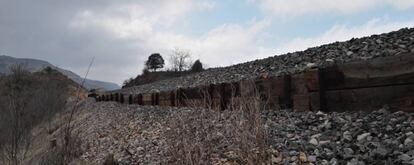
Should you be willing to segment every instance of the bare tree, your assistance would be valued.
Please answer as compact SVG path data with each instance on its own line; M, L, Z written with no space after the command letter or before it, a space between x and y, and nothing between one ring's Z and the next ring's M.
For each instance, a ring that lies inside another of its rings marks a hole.
M30 73L21 65L12 65L10 68L11 74L4 77L0 81L1 88L0 89L0 160L1 164L6 164L15 165L19 164L24 160L31 145L32 137L31 131L33 127L41 122L50 120L56 112L63 109L66 99L66 85L61 83L56 79L51 78L51 73L46 71L41 73L34 74Z
M192 63L191 59L191 55L190 50L187 50L176 48L173 51L173 52L170 57L170 61L172 70L177 71L181 71L179 72L189 69Z
M30 73L25 70L23 66L19 65L15 65L10 67L12 74L6 79L4 83L4 87L2 91L2 96L4 96L1 101L2 105L0 107L2 107L1 112L0 137L3 144L2 146L1 155L4 163L15 165L19 163L25 156L25 152L30 144L31 134L30 136L31 124L32 120L29 119L29 115L27 98L33 96L33 91L29 90L31 87L31 80Z

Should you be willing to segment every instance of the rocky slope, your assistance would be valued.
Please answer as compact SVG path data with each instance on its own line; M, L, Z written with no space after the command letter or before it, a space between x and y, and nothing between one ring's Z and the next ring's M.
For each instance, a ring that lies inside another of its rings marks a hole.
M193 87L203 85L237 81L245 79L252 79L258 77L264 73L269 74L274 76L284 74L300 72L313 67L321 67L333 64L359 60L367 60L373 58L398 55L403 53L414 52L414 28L405 28L400 30L388 33L355 39L343 42L337 42L312 48L302 51L275 56L264 59L248 62L227 67L209 69L203 72L183 77L175 78L144 85L123 89L119 92L128 93L144 93L153 90L158 90L162 91L175 89L179 87Z
M109 155L121 164L180 164L192 162L196 164L244 164L248 163L283 164L347 164L351 165L370 164L414 164L414 114L399 112L388 112L386 108L372 112L323 113L317 112L268 111L260 113L244 111L230 111L218 112L200 109L144 106L119 104L114 102L102 102L96 103L90 100L82 108L82 112L75 124L75 128L81 131L83 154L79 160L91 164L102 164Z
M9 69L8 67L12 64L22 64L26 66L28 70L32 71L30 72L35 72L49 66L59 71L74 81L80 84L82 83L83 78L76 74L68 70L62 69L55 66L45 61L34 59L15 58L10 56L0 55L0 73L4 73L7 74L9 73ZM116 84L108 82L104 82L100 81L87 79L85 82L84 87L88 89L92 89L101 88L108 90L113 90L121 88Z

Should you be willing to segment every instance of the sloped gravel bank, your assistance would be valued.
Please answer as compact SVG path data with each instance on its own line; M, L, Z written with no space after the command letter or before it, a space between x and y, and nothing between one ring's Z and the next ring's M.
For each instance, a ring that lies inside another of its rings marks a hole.
M283 164L414 164L414 114L399 112L392 113L384 109L372 112L323 113L317 112L266 111L259 114L246 111L230 111L218 112L200 109L156 107L120 104L113 102L95 102L90 100L82 108L82 112L75 124L76 129L81 131L83 153L81 160L90 164L102 164L110 154L121 164L182 164L191 161L204 164L223 164L227 163L242 164L250 163Z
M302 51L280 55L258 60L248 62L226 67L209 69L203 72L182 77L165 80L149 84L122 89L112 92L133 93L141 93L150 92L154 90L159 91L166 91L175 89L179 87L193 87L218 83L239 81L245 79L253 79L259 77L263 74L268 74L271 76L301 72L310 68L318 67L322 67L338 63L361 60L368 60L374 58L389 56L393 56L404 53L414 52L414 28L406 28L397 31L355 39L343 42L337 42L312 48Z

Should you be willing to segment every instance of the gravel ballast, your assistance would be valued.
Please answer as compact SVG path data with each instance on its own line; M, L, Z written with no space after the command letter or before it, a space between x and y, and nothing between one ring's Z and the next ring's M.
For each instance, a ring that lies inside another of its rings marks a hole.
M302 72L311 68L328 66L334 64L339 64L352 61L368 60L374 58L399 55L405 53L414 52L414 28L405 28L397 31L355 39L343 42L336 42L308 49L304 51L300 51L248 62L226 67L209 69L205 71L182 77L165 80L149 84L121 89L113 92L120 92L128 94L146 93L156 91L167 91L176 89L180 87L194 87L206 85L238 81L248 79L254 79L260 77L263 73L272 76Z
M293 112L289 110L277 111L265 111L252 121L248 119L253 114L248 114L246 118L242 117L247 112L231 111L218 112L200 109L128 105L111 102L96 102L89 100L82 106L81 117L76 120L75 128L81 131L83 154L80 160L92 164L102 164L109 155L113 154L114 158L121 164L181 164L183 160L177 155L180 151L180 144L187 146L198 146L204 153L197 159L208 164L220 164L227 163L244 164L249 162L247 155L253 153L262 155L261 159L267 164L347 164L351 165L366 164L414 164L414 114L399 112L389 112L386 108L371 112L322 113L318 112ZM245 127L248 129L242 129L244 121L248 121L246 126L257 125L257 127ZM258 136L257 130L262 130L263 136ZM178 151L175 155L173 151Z

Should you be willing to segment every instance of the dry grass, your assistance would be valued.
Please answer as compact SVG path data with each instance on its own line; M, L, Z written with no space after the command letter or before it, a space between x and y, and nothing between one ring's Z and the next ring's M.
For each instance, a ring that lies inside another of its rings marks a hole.
M41 158L40 163L40 164L45 165L50 165L69 164L73 160L79 157L82 153L82 151L80 147L81 145L81 137L77 136L79 134L73 133L70 138L69 142L64 141L60 138L50 141L50 148L46 153L45 152ZM71 145L65 145L65 143L69 143Z
M271 150L268 146L268 138L263 120L261 114L264 106L257 92L251 97L239 98L236 100L230 100L228 110L219 112L210 108L201 109L190 105L189 111L179 111L171 114L168 128L165 134L169 148L168 149L171 156L171 163L182 164L222 164L226 163L243 164L269 164L271 159ZM205 102L211 103L211 100L206 99Z

